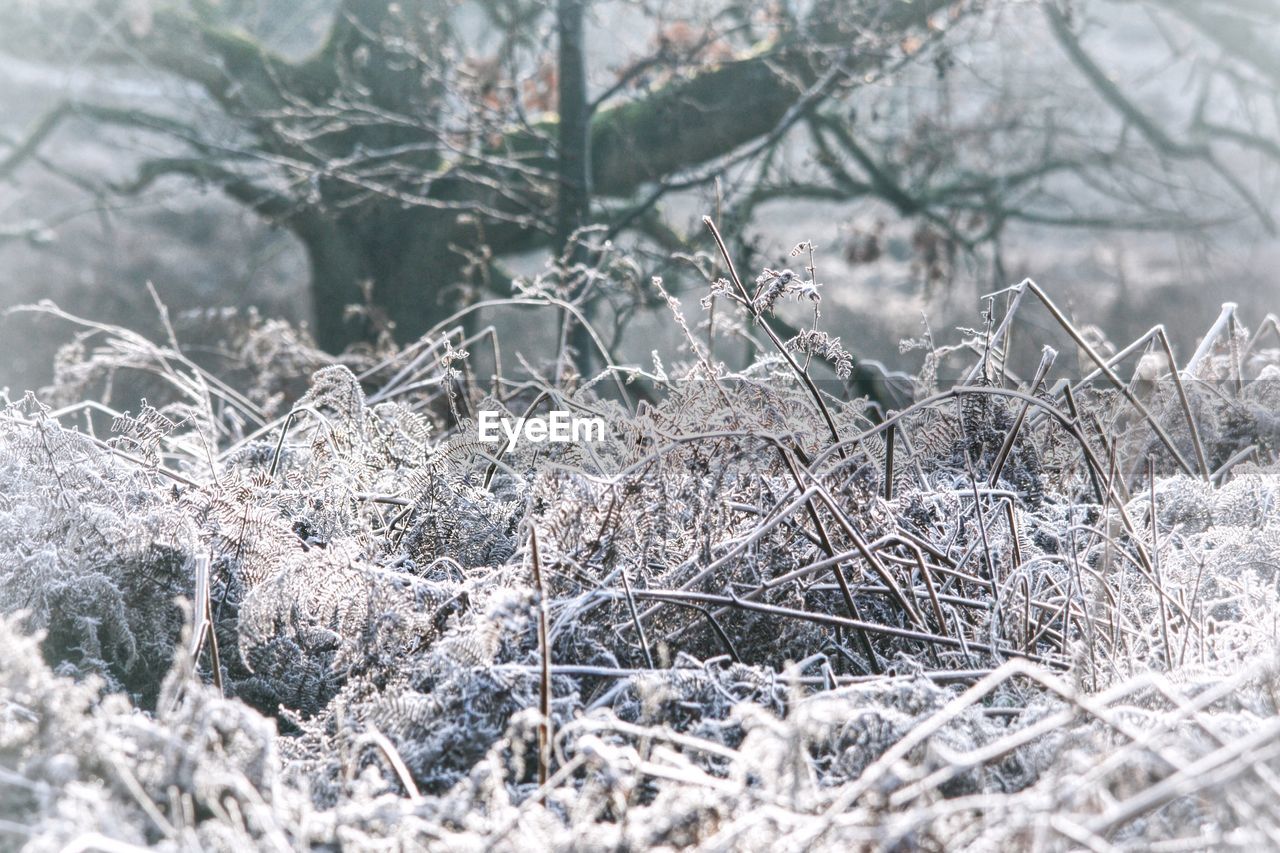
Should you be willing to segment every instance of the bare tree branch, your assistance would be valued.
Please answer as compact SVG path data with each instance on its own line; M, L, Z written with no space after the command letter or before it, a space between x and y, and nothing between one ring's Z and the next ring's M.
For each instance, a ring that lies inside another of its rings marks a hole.
M1198 160L1203 162L1228 184L1236 195L1250 207L1259 220L1269 232L1276 233L1276 224L1270 212L1239 178L1216 157L1210 145L1204 142L1187 142L1176 139L1162 127L1120 89L1084 49L1072 31L1066 17L1054 2L1044 4L1045 12L1055 37L1071 61L1082 73L1101 97L1136 130L1162 156L1183 160Z

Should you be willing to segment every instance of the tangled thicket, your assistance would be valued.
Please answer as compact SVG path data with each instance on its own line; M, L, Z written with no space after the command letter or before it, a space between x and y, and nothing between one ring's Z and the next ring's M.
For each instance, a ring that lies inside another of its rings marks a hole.
M809 849L1173 849L1280 844L1280 681L1274 661L1280 590L1280 353L1265 344L1279 330L1270 316L1251 337L1229 309L1185 366L1170 365L1160 330L1121 352L1108 351L1062 320L1100 374L1050 383L1052 351L1033 374L1016 375L1003 347L1023 297L1044 294L1027 282L1010 292L1006 315L952 350L927 345L915 404L887 418L824 391L807 374L817 328L741 372L728 371L693 333L686 365L646 372L609 367L592 382L556 365L561 382L477 380L476 352L494 333L443 329L407 349L328 359L291 330L253 318L229 318L221 372L194 364L180 348L95 324L60 360L55 387L5 403L0 423L0 633L0 843L32 849L406 847ZM477 443L473 418L482 409L519 417L542 406L600 415L611 425L605 442L576 445ZM135 414L111 409L109 394L126 376L150 395ZM967 380L938 390L939 362L972 352ZM767 328L769 306L738 288L750 331Z

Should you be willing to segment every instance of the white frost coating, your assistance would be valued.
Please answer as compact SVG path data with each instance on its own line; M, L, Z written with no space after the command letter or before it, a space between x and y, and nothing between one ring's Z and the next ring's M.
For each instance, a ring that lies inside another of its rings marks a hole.
M736 395L726 408L715 384L672 373L661 398L638 419L604 399L572 400L608 414L611 429L562 444L564 419L548 412L545 442L529 438L527 425L480 407L476 427L512 444L492 478L471 434L436 431L409 398L369 405L351 371L331 364L318 374L287 434L205 449L197 429L214 434L198 399L119 418L115 452L54 420L33 398L0 405L0 716L0 847L130 849L668 849L753 850L942 848L964 850L1253 847L1267 850L1280 822L1276 788L1276 652L1280 599L1280 466L1265 463L1278 435L1275 354L1252 353L1239 394L1189 387L1211 467L1254 448L1214 485L1179 474L1138 418L1111 440L1130 500L1099 507L1078 443L1050 419L1028 417L994 487L987 471L1022 403L972 399L903 416L891 500L883 498L887 445L872 435L846 460L816 457L826 434L801 388L758 372L717 376ZM537 530L547 601L553 750L547 785L537 783L541 658L528 530ZM212 683L210 645L183 636L183 608L206 560L225 698ZM1156 378L1144 397L1180 444L1189 441L1169 384ZM834 408L842 435L868 428L853 408ZM146 360L132 338L131 348L104 346L95 359ZM1080 406L1103 413L1123 402L1081 393ZM859 611L852 623L833 570L839 568ZM1208 354L1201 367L1226 376L1230 355ZM1159 463L1154 485L1141 476L1148 454ZM719 430L713 441L657 441ZM911 612L894 603L891 582L912 602ZM764 434L806 453L788 458ZM872 674L862 636L885 671Z

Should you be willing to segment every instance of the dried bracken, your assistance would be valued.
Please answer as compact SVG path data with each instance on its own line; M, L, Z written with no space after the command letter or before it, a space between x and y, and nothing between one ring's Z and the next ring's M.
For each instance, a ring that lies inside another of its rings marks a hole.
M1274 659L1280 586L1280 469L1276 461L1279 358L1263 332L1248 338L1238 318L1211 333L1185 369L1165 357L1159 336L1110 358L1063 319L1096 376L1053 378L1049 351L1034 374L1011 370L1008 330L1024 297L1053 303L1030 281L1009 292L1008 312L974 335L966 379L886 416L822 390L785 350L735 372L690 338L687 366L666 367L640 404L624 382L478 381L469 363L483 342L448 333L391 353L319 364L304 340L281 336L280 369L317 368L289 411L266 403L298 379L254 362L247 396L169 348L97 325L98 347L65 354L59 377L82 390L103 373L139 372L159 384L134 416L100 401L53 410L29 394L0 410L0 636L0 840L31 849L410 847L486 848L943 849L1272 847L1280 835L1280 717ZM502 446L476 440L476 411L521 417L544 407L590 412L610 425L603 442ZM766 273L754 298L734 275L721 289L763 331L782 274ZM816 327L790 346L847 374L852 359ZM924 383L967 346L943 352L927 340Z

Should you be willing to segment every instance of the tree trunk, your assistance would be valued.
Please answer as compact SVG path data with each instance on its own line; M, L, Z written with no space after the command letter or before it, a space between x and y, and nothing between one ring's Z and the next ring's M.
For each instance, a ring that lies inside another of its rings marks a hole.
M591 198L590 131L590 110L587 91L584 33L585 0L558 0L556 9L558 44L558 186L556 236L560 251L566 253L571 267L589 262L586 251L573 234L589 220ZM587 330L566 313L564 320L572 326L570 342L576 356L579 370L585 374L591 368L591 348ZM582 306L589 322L591 316L590 303Z
M585 51L583 25L586 0L557 0L558 61L558 101L559 123L557 237L561 247L566 247L573 233L587 220L590 202L589 106L587 100Z
M311 269L317 341L326 351L337 352L355 342L372 338L368 320L347 317L345 307L365 303L362 285L371 283L373 308L395 324L395 337L404 343L415 339L464 305L467 300L457 291L465 285L466 258L450 248L458 239L456 219L453 213L421 209L406 210L395 204L380 204L353 217L330 219L311 217L290 224L306 248Z

